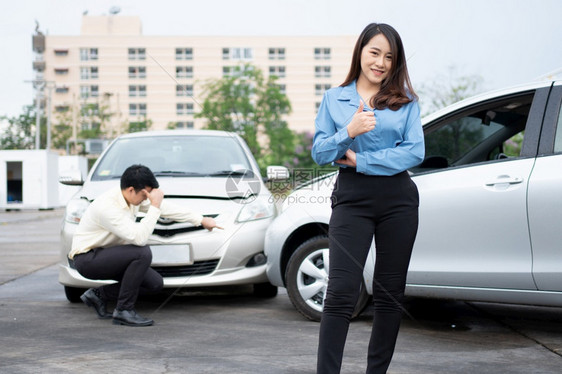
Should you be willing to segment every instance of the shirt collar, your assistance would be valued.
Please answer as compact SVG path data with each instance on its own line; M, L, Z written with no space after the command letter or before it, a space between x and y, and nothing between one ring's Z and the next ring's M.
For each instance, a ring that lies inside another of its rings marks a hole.
M123 195L122 191L120 187L121 186L117 186L115 192L117 196L117 201L120 207L124 209L128 209L129 207L129 206Z
M357 86L355 81L354 81L347 85L348 86L343 86L338 97L338 100L346 101L350 101L357 97Z
M356 81L354 80L353 82L346 86L342 87L342 89L337 99L337 100L342 101L349 101L349 104L353 106L358 107L359 103L358 93L357 92L356 85Z

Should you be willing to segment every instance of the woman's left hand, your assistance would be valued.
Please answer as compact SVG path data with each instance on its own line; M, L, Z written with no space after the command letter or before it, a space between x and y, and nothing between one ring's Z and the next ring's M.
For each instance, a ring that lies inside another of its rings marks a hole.
M335 161L338 164L345 165L351 167L356 167L356 153L350 149L348 149L345 154L345 157Z

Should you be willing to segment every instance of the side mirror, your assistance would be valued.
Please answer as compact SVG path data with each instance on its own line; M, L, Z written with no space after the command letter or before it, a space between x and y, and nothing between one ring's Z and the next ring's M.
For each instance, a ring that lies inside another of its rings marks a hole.
M284 180L289 179L290 175L289 169L283 166L268 166L267 169L267 179L270 180Z
M80 172L76 171L70 175L64 175L59 177L59 183L66 185L75 186L81 186L85 183Z

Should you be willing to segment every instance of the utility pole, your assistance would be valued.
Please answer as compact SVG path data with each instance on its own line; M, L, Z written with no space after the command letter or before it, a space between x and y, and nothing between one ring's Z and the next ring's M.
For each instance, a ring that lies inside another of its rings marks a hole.
M48 92L47 101L47 135L46 146L46 150L50 150L51 146L51 118L52 110L51 106L52 91L54 84L54 82L46 82Z
M39 87L40 85L42 86L42 82L34 82L34 86L36 91L36 118L35 139L35 149L38 150L40 149L40 124L41 110L41 106L40 104L42 87Z
M36 20L36 26L35 30L36 34L32 36L32 47L35 54L35 59L33 63L33 68L35 71L35 78L33 82L33 86L36 91L36 130L35 149L40 150L40 128L41 106L40 99L41 101L41 94L45 85L44 77L45 63L43 54L45 50L45 36L39 29L39 24Z

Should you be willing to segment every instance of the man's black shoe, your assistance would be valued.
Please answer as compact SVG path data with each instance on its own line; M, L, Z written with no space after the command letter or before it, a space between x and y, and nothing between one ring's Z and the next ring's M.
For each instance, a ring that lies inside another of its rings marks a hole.
M119 325L123 325L136 327L137 326L150 326L155 322L151 319L142 317L136 313L135 309L129 310L124 310L120 311L116 309L113 313L113 324Z
M88 307L93 307L97 313L100 319L108 319L112 317L112 315L106 311L106 303L99 297L98 297L94 291L94 289L90 288L84 294L79 297Z

